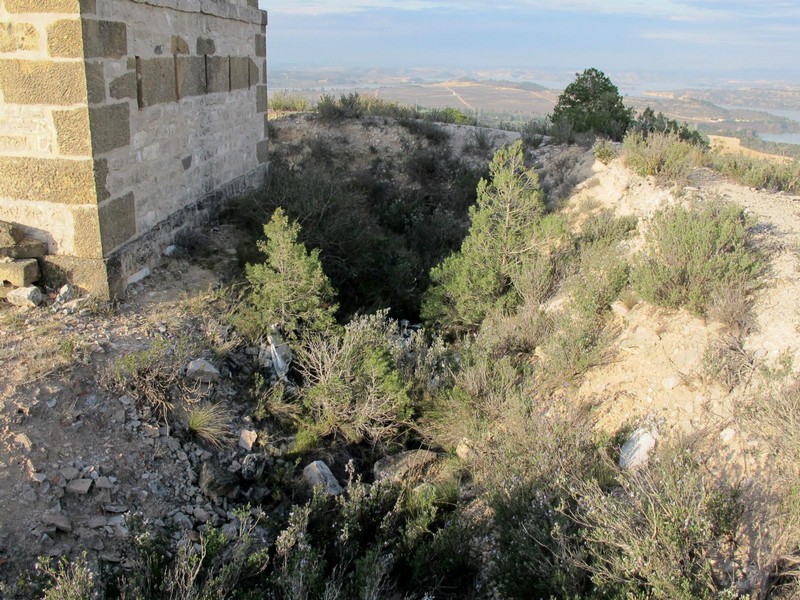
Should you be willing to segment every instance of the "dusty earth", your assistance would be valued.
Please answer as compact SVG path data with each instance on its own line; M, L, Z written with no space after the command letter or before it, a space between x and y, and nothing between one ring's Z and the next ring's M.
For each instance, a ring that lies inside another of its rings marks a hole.
M259 436L256 445L272 469L282 466L286 440L268 438L244 416L246 399L238 383L240 375L254 369L258 349L243 347L214 306L215 292L234 269L236 233L222 226L207 231L211 254L205 262L174 254L115 306L84 299L56 312L47 306L27 311L0 302L0 579L11 582L28 570L39 555L74 557L85 549L108 563L124 563L136 519L153 527L173 527L175 539L197 539L203 523L233 527L232 507L271 493L242 479L242 465L252 451L250 431ZM738 406L757 383L749 380L730 391L704 377L703 356L708 344L725 333L721 324L700 319L682 311L667 311L634 299L613 305L618 332L613 360L590 371L579 389L579 398L593 404L598 427L611 433L647 425L662 439L705 431L717 441L717 466L731 478L753 478L767 450L740 417ZM745 348L760 365L773 366L800 359L799 257L800 235L800 197L762 192L729 183L710 171L697 170L688 188L676 193L628 171L619 158L604 166L588 151L578 162L572 175L579 184L565 207L574 220L601 209L638 216L642 225L662 205L697 198L719 198L740 204L758 219L758 245L766 252L770 267L754 297L754 330L745 340ZM156 415L127 396L103 387L103 374L110 365L133 352L193 330L232 350L222 358L204 352L190 358L207 358L221 373L218 381L202 385L203 396L230 405L232 445L218 454L181 431L162 426ZM377 148L400 161L412 141L400 128L352 123L331 131L299 114L275 124L276 144L297 144L317 136L336 137L348 160L367 168ZM207 483L209 466L237 477L237 489L220 491ZM456 154L476 140L473 127L449 126ZM546 162L561 151L544 145L533 159ZM493 147L514 138L502 132L491 133Z

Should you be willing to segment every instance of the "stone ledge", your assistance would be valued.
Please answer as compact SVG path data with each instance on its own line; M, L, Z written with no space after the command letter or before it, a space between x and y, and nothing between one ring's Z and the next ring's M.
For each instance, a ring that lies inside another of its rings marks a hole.
M136 3L174 10L180 12L198 13L252 24L267 25L267 12L256 8L237 6L230 3L225 0L130 0Z

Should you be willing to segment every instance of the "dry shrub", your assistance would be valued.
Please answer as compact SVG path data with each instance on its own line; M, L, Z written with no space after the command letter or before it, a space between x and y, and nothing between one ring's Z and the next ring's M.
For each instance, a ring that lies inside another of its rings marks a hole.
M639 131L631 131L624 138L624 155L626 164L642 177L655 176L657 180L663 183L671 183L684 186L694 168L704 165L704 153L698 146L682 140L677 133L664 133L652 132L646 138Z
M706 375L722 384L729 391L741 383L749 382L755 370L755 360L753 353L744 348L742 334L729 333L722 336L708 345L703 356L703 365Z

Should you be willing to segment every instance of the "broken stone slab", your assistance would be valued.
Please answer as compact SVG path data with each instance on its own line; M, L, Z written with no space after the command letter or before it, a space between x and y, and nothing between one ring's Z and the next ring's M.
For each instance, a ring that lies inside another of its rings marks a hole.
M343 493L343 489L327 465L322 461L315 461L307 465L303 470L303 475L304 479L309 486L313 488L321 486L327 495L339 495Z
M187 367L186 376L190 379L203 383L210 383L218 380L220 376L219 371L207 360L201 358L191 361Z
M101 490L114 490L114 485L109 478L105 476L101 476L95 481L95 485L96 489Z
M93 481L92 479L74 479L68 483L66 490L69 493L80 495L87 495L92 485Z
M639 428L632 433L621 449L619 463L620 467L624 469L632 469L647 465L650 453L654 448L656 444L656 438L652 432L646 428Z
M24 233L18 226L12 223L4 221L0 221L0 246L14 246L24 239Z
M33 238L25 238L15 245L4 245L0 242L0 258L25 259L34 259L43 257L47 255L49 249L47 243Z
M43 295L37 286L31 286L29 287L23 287L15 289L7 293L6 300L12 305L25 308L36 308L43 300Z
M5 258L0 260L0 281L6 282L16 287L27 287L40 278L40 271L38 263L36 259L13 259Z
M426 450L411 450L382 458L374 464L373 471L376 481L388 481L400 483L409 480L419 480L423 478L427 470L439 457L436 453Z
M42 518L42 522L46 525L55 527L59 531L69 533L72 531L72 524L67 516L59 512L60 513L47 513Z

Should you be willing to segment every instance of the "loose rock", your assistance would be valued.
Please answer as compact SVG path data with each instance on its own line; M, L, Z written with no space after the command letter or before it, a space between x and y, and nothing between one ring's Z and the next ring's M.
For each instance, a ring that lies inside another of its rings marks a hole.
M622 447L619 462L620 467L624 469L631 469L646 465L649 460L649 455L656 445L656 439L652 433L646 428L639 428L633 432L629 438Z
M402 482L408 480L419 480L423 478L428 467L439 458L436 453L426 450L411 450L382 458L375 463L373 470L376 481L383 481Z
M303 478L310 487L322 486L326 495L339 495L343 493L343 489L332 473L327 465L322 461L315 461L306 466L303 471Z
M37 307L43 300L43 296L38 287L31 286L16 289L9 292L6 297L6 300L13 305L21 307L32 308Z
M189 379L203 383L210 383L218 380L220 376L219 371L208 361L202 358L191 361L187 367L187 371L186 374Z

